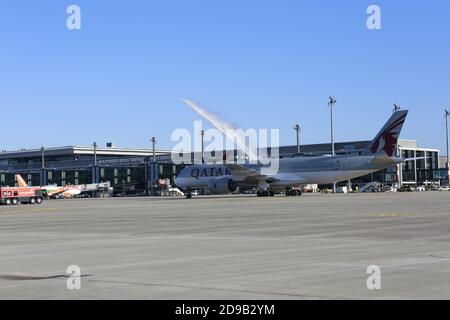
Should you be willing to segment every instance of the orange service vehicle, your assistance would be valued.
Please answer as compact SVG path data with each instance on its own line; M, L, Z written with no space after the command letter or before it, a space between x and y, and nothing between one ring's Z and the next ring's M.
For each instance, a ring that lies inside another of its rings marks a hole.
M42 204L43 198L42 191L40 187L0 187L0 204L11 205L16 205L20 203L38 204Z

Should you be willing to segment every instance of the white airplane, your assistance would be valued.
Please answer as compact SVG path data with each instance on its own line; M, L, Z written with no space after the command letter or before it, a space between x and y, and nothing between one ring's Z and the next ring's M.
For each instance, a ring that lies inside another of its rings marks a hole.
M48 197L52 197L57 195L61 195L65 198L71 198L74 196L81 194L82 188L82 187L78 185L72 186L65 186L61 187L56 185L47 185L40 188L45 191ZM27 183L20 174L16 174L16 179L19 186L20 187L28 187Z
M41 190L44 190L46 194L49 198L60 196L67 198L72 198L81 194L82 192L99 190L97 188L105 188L109 187L110 183L101 183L97 184L73 185L60 186L54 185L48 185L41 187ZM20 187L28 187L28 185L20 174L16 174L16 179Z
M178 174L175 180L176 185L184 191L187 198L191 198L191 190L208 189L213 194L226 194L234 192L240 186L257 188L257 196L272 196L277 192L285 191L287 195L302 194L292 188L296 186L310 184L330 184L335 182L344 181L369 174L395 165L407 160L396 156L395 153L397 142L408 112L407 110L401 110L393 113L385 125L372 141L368 149L363 155L341 155L333 156L329 155L309 157L285 158L279 159L279 169L277 173L268 175L261 172L262 165L230 164L197 164L186 167ZM198 112L198 105L195 110L214 125L213 121L207 117L207 111ZM220 126L215 126L221 131Z

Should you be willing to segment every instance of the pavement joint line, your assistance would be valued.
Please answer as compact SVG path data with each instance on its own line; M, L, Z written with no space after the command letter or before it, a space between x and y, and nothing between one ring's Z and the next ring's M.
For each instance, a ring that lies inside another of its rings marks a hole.
M0 295L7 298L132 299L149 298L160 299L188 297L218 299L230 296L237 299L245 297L291 299L337 299L341 297L357 299L437 299L450 295L450 222L448 194L427 192L411 194L365 194L345 196L307 195L293 199L280 198L261 202L257 197L210 197L196 200L146 198L48 201L39 207L25 206L0 211L0 274L11 275L21 272L28 276L53 276L64 272L69 264L79 263L83 273L97 275L85 281L87 285L78 294L68 293L62 279L41 279L42 281L16 281L0 280ZM366 267L374 264L382 268L383 290L375 292L366 289ZM96 281L118 281L124 285L109 284ZM272 295L277 293L294 295Z
M127 281L107 280L93 279L89 279L88 282L95 282L116 284L133 285L143 286L160 287L180 288L185 289L211 290L218 291L226 291L255 294L287 296L308 299L342 299L344 298L331 297L315 295L295 294L278 292L272 292L251 290L230 288L222 288L201 286L183 285L176 285L160 283L153 283L133 282Z

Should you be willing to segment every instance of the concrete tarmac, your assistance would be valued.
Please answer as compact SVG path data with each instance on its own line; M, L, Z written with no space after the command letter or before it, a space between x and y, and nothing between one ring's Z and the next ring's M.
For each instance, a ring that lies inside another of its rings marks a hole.
M181 198L130 198L51 200L39 205L0 206L0 299L395 299L400 298L423 299L450 299L450 192L422 192L334 195L306 195L299 197L256 198L251 196L198 197L189 200ZM82 275L80 290L68 290L66 269L71 265L80 266ZM381 271L381 290L367 289L367 267L378 265Z

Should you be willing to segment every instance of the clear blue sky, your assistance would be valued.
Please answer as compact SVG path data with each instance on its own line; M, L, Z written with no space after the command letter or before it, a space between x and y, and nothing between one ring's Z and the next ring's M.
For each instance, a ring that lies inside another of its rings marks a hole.
M115 141L117 146L148 147L151 135L158 138L160 147L171 148L170 135L174 128L191 128L198 116L180 101L182 97L193 99L242 128L281 128L281 144L295 144L295 133L291 126L298 121L303 128L302 143L329 142L328 95L336 95L336 139L340 141L372 138L390 114L394 102L411 110L402 138L419 139L422 146L445 148L445 134L443 108L450 105L450 4L448 0L424 1L373 1L357 0L335 1L297 0L258 1L254 0L190 0L110 1L94 0L54 1L2 0L0 14L0 59L1 149L31 148L40 146L85 145L97 142ZM66 28L66 7L74 3L81 7L82 30L72 32ZM382 30L369 31L366 27L366 9L371 4L378 4L382 11Z

